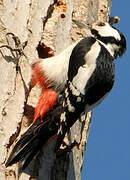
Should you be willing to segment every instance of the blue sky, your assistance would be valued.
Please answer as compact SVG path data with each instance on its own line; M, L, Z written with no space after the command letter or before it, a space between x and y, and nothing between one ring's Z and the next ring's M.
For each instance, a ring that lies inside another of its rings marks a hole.
M128 49L130 44L130 5L129 0L121 1L123 0L113 0L112 10L111 12L111 16L119 16L121 20L116 26L126 37L127 41L127 51L125 55L121 58L115 61L116 69L116 77L114 87L108 97L104 101L104 102L95 109L93 113L91 126L87 146L82 173L82 180L130 180L130 54Z

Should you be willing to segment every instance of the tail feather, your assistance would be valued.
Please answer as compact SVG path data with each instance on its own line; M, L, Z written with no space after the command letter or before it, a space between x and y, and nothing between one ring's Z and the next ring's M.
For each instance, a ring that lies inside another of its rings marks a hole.
M39 151L46 142L53 136L57 133L58 129L58 125L57 121L59 121L59 114L60 116L59 107L57 110L58 113L56 115L56 110L53 112L46 115L46 120L44 120L44 122L40 123L40 118L33 123L21 137L16 144L13 149L5 165L6 165L6 167L10 166L17 162L25 160L22 169L25 169L32 159Z
M25 158L24 162L22 166L22 170L24 170L29 164L32 160L34 156L35 157L38 153L38 152L42 147L43 144L41 143L37 143L36 142L37 146L33 147L34 148L30 150L29 153Z
M30 141L29 141L25 144L23 143L24 141L25 140L23 139L20 139L12 151L5 165L6 165L6 167L13 165L13 164L19 162L17 161L23 160L24 156L25 158L27 154L30 153L30 148L33 148L32 145L33 144L34 144L35 139L36 141L35 137L31 137ZM23 147L22 148L18 147L18 145L19 143L21 147L23 144ZM22 140L23 140L23 141L22 143ZM31 147L30 146L31 144Z
M30 126L27 130L21 137L15 145L6 163L6 167L7 167L13 164L18 162L18 161L23 159L29 152L32 147L33 149L33 146L37 143L33 143L36 141L36 136L34 135L35 127L36 126L40 123L37 122L39 121L38 119L35 123Z

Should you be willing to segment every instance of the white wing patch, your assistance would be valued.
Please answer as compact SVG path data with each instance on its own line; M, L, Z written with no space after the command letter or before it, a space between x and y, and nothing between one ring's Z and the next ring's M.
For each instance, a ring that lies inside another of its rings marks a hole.
M84 61L85 59L86 64L85 64L78 69L78 71L77 75L73 78L72 83L81 94L85 94L85 87L87 83L87 82L91 76L94 71L96 67L96 60L99 54L101 48L99 44L100 43L96 41L91 47L90 51L84 56Z

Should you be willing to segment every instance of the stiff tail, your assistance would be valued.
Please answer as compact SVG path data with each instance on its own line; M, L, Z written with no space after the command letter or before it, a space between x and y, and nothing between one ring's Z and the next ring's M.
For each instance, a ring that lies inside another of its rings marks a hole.
M6 165L6 167L10 166L20 161L24 161L24 163L22 169L25 169L27 166L31 161L33 157L37 154L44 144L46 144L49 139L57 133L59 126L60 115L61 111L61 107L57 107L57 108L44 117L44 122L41 123L41 122L40 118L35 121L27 130L21 137L16 144L13 149L5 165Z

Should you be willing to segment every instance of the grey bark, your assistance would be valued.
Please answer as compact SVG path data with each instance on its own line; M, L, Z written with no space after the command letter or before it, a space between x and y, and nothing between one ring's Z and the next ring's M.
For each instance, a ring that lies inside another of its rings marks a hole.
M17 164L6 169L4 164L8 156L16 141L29 125L33 117L34 109L36 105L40 92L38 87L33 88L29 93L29 85L31 74L31 65L38 57L39 53L41 57L46 58L58 54L71 44L80 38L86 36L89 32L79 28L74 24L72 22L72 17L77 20L87 23L91 23L97 20L101 20L108 21L112 2L111 0L34 0L0 0L0 46L5 45L5 44L15 48L15 44L11 34L6 36L6 33L10 32L17 36L21 40L21 45L26 44L23 51L26 56L13 51L7 47L8 46L0 48L0 82L1 86L0 91L0 162L0 180L17 180L15 179L25 180L80 180L84 154L91 117L91 112L89 112L86 119L84 115L75 124L71 129L70 133L66 136L65 141L70 143L75 140L80 144L79 148L77 147L65 156L59 158L55 157L54 150L55 141L49 142L41 151L40 155L35 159L31 163L27 169L23 173L19 175L18 171L19 165Z

